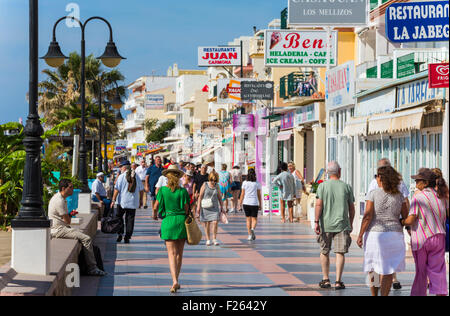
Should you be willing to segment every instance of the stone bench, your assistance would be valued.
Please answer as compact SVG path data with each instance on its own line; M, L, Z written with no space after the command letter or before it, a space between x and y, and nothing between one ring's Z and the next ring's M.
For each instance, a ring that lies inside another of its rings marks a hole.
M78 257L82 248L81 244L75 240L59 239L52 239L50 243L50 275L46 276L40 276L23 274L19 274L7 264L0 269L0 296L66 296L71 295L72 289L67 287L65 281L69 272L66 272L66 266L71 263L78 263ZM95 209L91 214L80 214L76 216L83 219L80 225L71 225L71 227L79 230L88 235L93 239L95 238L98 226L97 220L98 214Z

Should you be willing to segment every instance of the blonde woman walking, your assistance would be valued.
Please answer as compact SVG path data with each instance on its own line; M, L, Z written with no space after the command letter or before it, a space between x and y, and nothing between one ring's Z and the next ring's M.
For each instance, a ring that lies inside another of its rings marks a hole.
M213 243L216 247L219 243L217 239L218 222L220 217L220 212L223 212L222 199L222 195L218 186L219 176L216 172L213 172L209 175L208 182L204 183L201 189L197 207L197 212L200 216L200 221L204 224L206 236L207 237L206 246L211 246ZM212 243L210 237L211 235L211 229L213 236L213 240Z
M167 186L161 187L156 197L156 206L163 218L161 226L161 239L165 240L168 253L169 262L171 275L173 280L173 284L170 290L171 294L177 292L181 287L178 280L181 269L185 242L187 238L187 234L185 226L185 221L189 211L189 205L190 199L187 190L179 185L180 179L184 173L175 166L177 165L171 165L167 170L163 171L163 175L167 177L168 181ZM154 216L154 220L158 220L157 216Z

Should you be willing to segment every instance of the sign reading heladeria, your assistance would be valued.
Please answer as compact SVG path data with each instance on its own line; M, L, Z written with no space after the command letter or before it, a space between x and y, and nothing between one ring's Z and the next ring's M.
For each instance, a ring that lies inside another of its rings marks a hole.
M288 0L288 24L296 26L318 25L325 26L361 26L367 24L368 12L368 0Z
M203 67L212 67L235 66L241 66L241 47L198 47L198 66Z
M330 57L327 59L327 45L328 41L326 32L313 30L307 31L285 30L265 30L265 66L270 67L325 67L329 61L331 66L336 66L337 48L337 31L331 32L330 49Z

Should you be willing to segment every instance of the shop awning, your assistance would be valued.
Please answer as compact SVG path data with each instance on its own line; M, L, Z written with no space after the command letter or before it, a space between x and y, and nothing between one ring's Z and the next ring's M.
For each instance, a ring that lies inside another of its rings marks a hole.
M417 129L417 130L421 129L424 113L424 107L420 107L412 110L407 111L399 112L393 115L391 126L391 132L396 132L412 130Z
M348 120L345 127L343 133L346 136L363 136L367 135L367 118L365 117L366 118L354 119Z
M293 134L293 131L291 130L287 130L289 131L283 131L278 133L277 140L278 141L286 141L290 139Z
M392 118L389 116L383 115L381 116L375 116L370 118L369 120L368 135L389 133L391 130L391 124Z
M157 148L145 151L144 154L146 155L150 155L155 154L162 150L164 148L160 147L158 148Z

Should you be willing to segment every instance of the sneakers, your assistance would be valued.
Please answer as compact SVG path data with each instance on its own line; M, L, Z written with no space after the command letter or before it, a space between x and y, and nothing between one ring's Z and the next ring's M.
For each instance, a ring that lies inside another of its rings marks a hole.
M96 268L92 270L87 274L90 276L97 276L102 277L107 275L107 273L101 270L96 267Z
M122 235L118 235L117 242L118 243L120 243L122 241L123 237Z
M255 241L256 237L255 233L253 229L251 229L251 235L253 241L254 239Z
M214 246L218 246L219 244L220 243L216 240L213 240L213 242Z
M253 239L252 235L249 235L247 239L248 241L252 241Z
M206 242L206 246L211 246L212 244L210 240L207 240Z

